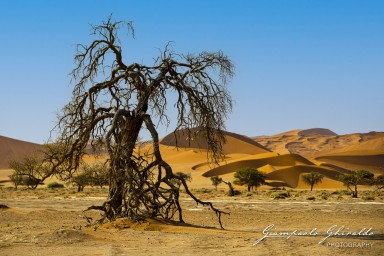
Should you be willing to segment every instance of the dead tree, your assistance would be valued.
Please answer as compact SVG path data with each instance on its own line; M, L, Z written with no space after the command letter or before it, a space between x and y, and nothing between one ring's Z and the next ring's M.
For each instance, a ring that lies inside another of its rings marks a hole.
M88 45L78 45L78 51L75 57L76 66L72 72L75 83L72 99L63 109L56 126L59 136L55 144L60 146L60 150L51 152L54 173L61 175L71 175L79 166L87 144L91 144L94 148L105 147L109 156L110 169L109 198L101 207L92 207L103 211L107 219L112 220L122 216L136 219L155 217L170 219L176 214L183 223L182 209L179 202L179 188L171 181L180 180L182 188L198 203L209 207L217 214L220 225L222 211L214 207L212 203L199 200L190 191L185 180L172 172L170 165L163 159L160 151L158 134L154 122L169 125L169 117L166 111L168 107L175 107L177 111L177 124L175 130L186 129L191 139L197 136L206 140L209 148L209 158L216 163L222 158L222 146L225 142L224 131L224 122L232 107L231 98L226 88L227 80L233 76L233 66L229 58L221 52L203 52L197 55L185 55L175 54L167 45L151 67L137 63L125 64L123 50L119 36L119 29L127 29L130 35L134 36L132 24L128 22L114 22L111 17L100 25L92 27L92 34L97 38ZM139 134L145 128L151 134L152 144L151 152L142 153L137 146ZM169 93L176 94L176 102L169 103Z

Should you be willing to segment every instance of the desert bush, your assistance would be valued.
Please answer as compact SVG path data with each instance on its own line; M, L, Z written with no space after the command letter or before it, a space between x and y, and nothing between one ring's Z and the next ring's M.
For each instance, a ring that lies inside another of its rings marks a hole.
M198 193L210 193L213 191L211 189L205 188L202 188L194 190Z
M252 192L248 192L245 194L247 197L250 197L254 194Z
M275 192L271 194L271 197L275 199L284 199L290 197L290 194L287 192Z
M300 196L307 193L308 192L304 190L300 190L295 193L297 194L295 195Z
M352 191L346 190L337 190L331 193L333 195L352 195Z
M234 196L239 195L243 194L242 193L242 192L238 190L234 190L233 193ZM231 195L231 193L232 192L228 191L228 195Z
M306 199L308 200L310 200L313 201L317 199L313 196L311 196Z
M368 201L374 201L375 199L375 197L374 196L366 195L362 197L363 200Z
M47 184L47 188L52 188L50 189L57 188L64 188L64 184L62 184L57 182L54 182Z
M326 200L329 198L330 194L327 192L323 191L322 193L321 191L320 198Z

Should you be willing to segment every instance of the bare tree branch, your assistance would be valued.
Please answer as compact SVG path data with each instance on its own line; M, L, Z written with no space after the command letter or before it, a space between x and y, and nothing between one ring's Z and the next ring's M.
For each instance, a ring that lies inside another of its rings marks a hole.
M99 26L92 26L92 35L96 37L89 45L79 45L75 60L76 65L72 72L72 76L75 82L72 99L63 109L58 118L58 123L55 128L59 135L56 144L58 148L49 150L49 160L52 165L52 173L61 176L70 176L80 165L88 144L96 148L103 144L109 155L110 173L109 198L102 206L89 208L103 210L107 219L126 217L137 219L148 217L159 217L169 219L178 213L180 221L183 221L182 210L179 201L180 188L171 181L175 179L180 181L188 195L200 204L209 206L217 215L221 227L221 214L226 213L217 209L209 202L201 201L192 194L183 178L174 174L170 165L163 160L160 151L158 135L152 119L155 117L161 123L169 124L168 107L173 104L177 110L177 122L175 132L183 128L189 131L188 138L200 137L207 142L210 160L217 163L222 157L222 148L225 141L225 121L232 108L232 101L226 86L229 80L234 74L234 68L229 58L221 52L203 52L197 55L182 55L174 53L169 44L164 48L152 67L136 63L125 65L119 33L120 28L124 28L133 33L133 28L131 22L113 21L111 16ZM137 145L139 134L142 129L148 129L152 138L152 152L142 152ZM169 93L176 93L176 102L170 102Z

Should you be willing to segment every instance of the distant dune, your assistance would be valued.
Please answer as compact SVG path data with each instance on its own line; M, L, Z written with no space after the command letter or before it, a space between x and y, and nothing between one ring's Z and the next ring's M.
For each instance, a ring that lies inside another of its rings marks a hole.
M309 129L303 130L298 132L298 135L302 136L311 135L330 136L336 136L337 134L332 131L328 129L320 128L311 128L313 129Z
M14 160L19 160L23 159L26 155L29 155L35 153L39 150L41 149L41 145L14 139L2 136L0 136L0 169L5 169L9 168L9 161Z
M377 139L384 138L384 132L359 133L342 135L337 135L333 132L327 129L319 128L313 128L315 129L299 130L295 130L271 136L259 136L253 137L254 140L270 150L282 154L286 154L290 153L295 154L299 154L307 158L313 159L316 157L330 153L350 151L353 149L347 147L352 147L355 149L353 150L366 148L364 149L376 150L383 149L384 147L382 142L370 142L375 145L370 145L369 143L361 145L364 142Z
M274 171L266 175L267 179L284 181L287 185L293 188L297 188L300 182L300 175L304 173L308 173L312 171L317 172L322 174L326 177L332 180L337 180L337 176L341 174L337 171L328 169L323 167L316 166L300 165L296 165L298 166L294 166Z
M275 167L286 167L298 165L314 165L313 163L299 155L290 154L288 155L281 155L272 157L268 157L260 159L254 159L238 161L226 164L212 169L208 171L203 174L204 177L208 177L221 175L229 173L234 173L237 169L245 167L261 168L266 169L264 166L268 165L268 168Z
M229 132L225 132L225 134L227 141L223 148L223 153L228 154L233 153L256 154L271 152L271 151L250 138L234 133ZM163 145L185 148L209 149L208 148L207 144L203 138L197 136L193 138L188 138L188 132L185 130L181 130L177 132L169 134L162 139L160 143ZM192 129L192 132L196 131Z
M370 171L379 175L384 174L384 154L380 154L378 155L341 155L325 156L316 158L317 160L333 164L337 166L345 168L351 170L357 170L364 169Z
M384 132L359 133L343 135L338 135L327 129L316 128L304 130L294 130L271 136L260 136L252 138L229 132L224 133L227 141L223 148L225 159L217 166L207 161L207 146L202 138L189 138L185 130L169 134L160 141L160 149L163 159L169 163L175 172L190 173L192 177L191 188L212 186L209 177L220 175L224 180L233 182L233 175L240 167L252 167L266 173L269 184L266 188L283 186L301 189L308 189L307 185L303 184L301 177L303 173L314 171L321 173L325 176L324 181L315 188L322 189L343 189L343 184L336 179L340 173L348 173L352 170L365 169L378 174L384 174ZM10 159L19 160L41 148L41 145L16 140L0 136L0 170L0 181L6 181L11 170L6 170ZM152 143L147 143L137 148L142 151L151 151ZM94 156L87 156L84 160L88 162L96 161Z
M334 148L333 150L323 151L316 153L317 157L323 156L336 155L373 155L384 154L384 136L382 137L376 138L368 140L361 140L358 142L347 146Z

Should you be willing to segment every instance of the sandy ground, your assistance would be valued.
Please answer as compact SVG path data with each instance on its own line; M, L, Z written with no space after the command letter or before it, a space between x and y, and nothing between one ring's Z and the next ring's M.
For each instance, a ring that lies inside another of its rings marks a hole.
M362 192L360 199L351 199L350 196L330 191L290 191L291 197L277 201L271 197L272 191L261 191L257 193L246 193L232 198L225 196L224 191L194 190L200 197L214 202L216 206L232 213L222 218L225 230L221 230L213 213L209 210L198 206L188 198L182 198L185 221L189 224L181 225L163 223L153 220L141 223L131 223L120 220L114 225L106 224L95 230L86 226L86 222L82 215L82 211L89 206L100 204L104 199L103 191L91 190L80 194L73 191L40 189L36 191L15 191L9 188L0 188L0 203L11 207L0 211L0 255L195 255L363 255L384 255L384 194ZM338 228L344 226L343 234L326 239L324 243L318 243L326 237L329 230L334 225L338 226L331 231L336 232ZM269 230L269 235L274 237L267 237L254 246L254 243L264 237L263 230L272 224L275 226ZM347 231L354 232L361 232L360 236L347 235ZM98 212L89 212L92 217L97 218ZM375 200L364 200L369 194ZM310 196L315 196L315 201L306 200ZM281 232L282 237L275 237Z

